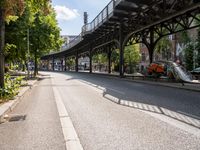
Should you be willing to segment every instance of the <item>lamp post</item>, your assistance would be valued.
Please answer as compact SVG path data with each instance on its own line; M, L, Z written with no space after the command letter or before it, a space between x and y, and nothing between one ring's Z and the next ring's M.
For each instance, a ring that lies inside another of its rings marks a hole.
M30 76L30 69L29 71L30 66L29 68L30 58L30 49L29 44L30 46L29 41L30 43L29 38L29 27L27 30L27 46L28 60L27 66L28 76L28 80Z

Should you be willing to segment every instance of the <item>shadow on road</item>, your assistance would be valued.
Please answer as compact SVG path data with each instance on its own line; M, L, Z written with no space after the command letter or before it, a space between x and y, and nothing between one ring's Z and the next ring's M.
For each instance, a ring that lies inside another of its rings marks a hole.
M137 109L154 113L161 114L185 123L191 125L195 127L200 128L200 103L199 99L200 97L199 93L195 92L191 92L178 89L174 89L167 87L162 87L158 86L139 83L130 82L122 80L119 78L113 78L95 75L83 74L67 73L71 75L71 78L66 79L66 81L73 80L78 80L86 84L96 88L102 91L102 96L109 100L119 104Z

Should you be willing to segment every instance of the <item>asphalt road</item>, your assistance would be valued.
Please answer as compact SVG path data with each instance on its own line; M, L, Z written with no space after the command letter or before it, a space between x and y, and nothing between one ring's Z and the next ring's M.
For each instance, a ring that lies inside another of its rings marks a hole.
M44 72L42 73L52 77L45 76L33 90L22 100L13 113L28 114L24 121L0 123L0 149L65 149L64 145L64 141L56 107L54 95L52 88L56 88L71 118L84 150L170 150L196 150L200 149L200 134L192 134L195 132L188 132L190 129L194 131L200 132L199 124L200 110L200 94L197 92L188 91L166 87L130 82L119 79L87 74L65 73L58 73ZM122 102L130 102L135 107L128 107L120 105L109 100L109 98L116 98Z
M119 98L144 104L149 104L173 111L184 112L198 117L200 114L200 95L196 92L189 92L182 90L176 90L171 88L141 84L100 76L85 74L67 73L69 74L61 73L53 73L53 83L57 88L71 117L80 139L82 145L85 150L134 150L136 149L159 150L163 149L168 150L200 149L200 138L179 128L154 117L138 109L131 108L122 106L112 102L105 97L106 94Z

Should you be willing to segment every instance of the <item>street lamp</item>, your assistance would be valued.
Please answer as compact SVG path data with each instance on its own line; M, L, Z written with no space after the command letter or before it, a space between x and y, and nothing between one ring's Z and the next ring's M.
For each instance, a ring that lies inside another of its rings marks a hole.
M29 48L30 50L29 44L30 46L29 42L30 44L29 37L29 27L27 30L27 46L28 60L27 66L28 76L29 79L30 75L29 64L30 62L30 52Z

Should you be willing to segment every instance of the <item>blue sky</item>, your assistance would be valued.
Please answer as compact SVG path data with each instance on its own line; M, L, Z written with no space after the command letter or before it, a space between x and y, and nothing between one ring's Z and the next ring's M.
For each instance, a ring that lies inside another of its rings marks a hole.
M61 30L61 35L76 35L80 34L81 30L81 28L83 25L83 12L88 12L88 22L91 22L100 12L110 1L111 0L52 0L53 7L55 8L57 15L57 19L60 27L62 31Z

